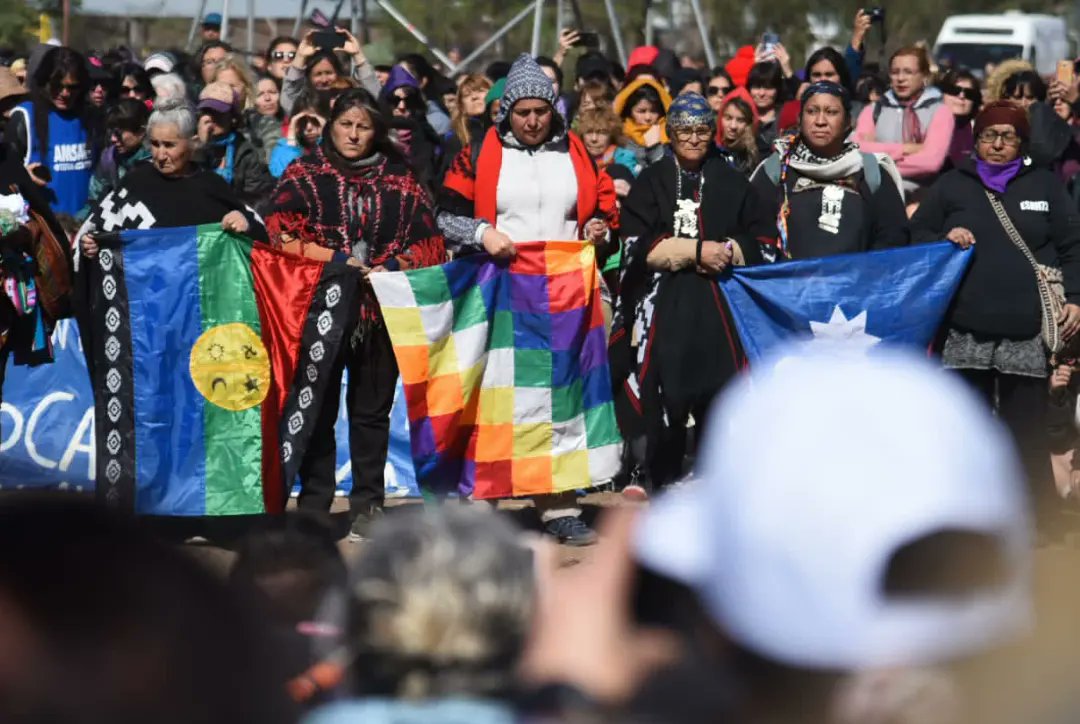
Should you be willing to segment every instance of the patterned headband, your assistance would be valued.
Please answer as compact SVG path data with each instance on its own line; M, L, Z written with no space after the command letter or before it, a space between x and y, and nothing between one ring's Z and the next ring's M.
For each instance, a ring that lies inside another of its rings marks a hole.
M707 125L715 125L716 119L714 112L704 97L697 93L689 92L680 95L673 101L668 111L666 124L669 128L688 127Z

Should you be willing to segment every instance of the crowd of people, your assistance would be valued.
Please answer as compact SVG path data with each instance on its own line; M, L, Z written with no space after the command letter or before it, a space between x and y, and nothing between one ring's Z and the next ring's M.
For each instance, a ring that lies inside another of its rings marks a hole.
M0 716L4 721L349 722L673 721L826 722L993 721L960 713L965 681L951 668L1022 634L1030 609L1028 503L1043 542L1063 534L1062 500L1080 495L1073 372L1080 321L1080 73L1044 80L1022 59L991 69L935 68L922 45L900 47L881 68L864 57L871 14L859 11L846 47L814 49L800 69L780 42L749 45L712 70L657 46L635 48L624 67L564 30L554 57L521 56L449 77L418 52L373 66L356 37L340 27L273 39L262 56L249 57L220 40L220 16L207 16L198 53L79 50L44 44L0 67L0 275L0 365L48 362L54 322L88 314L82 274L99 260L102 235L129 229L217 224L290 253L372 274L428 267L474 253L510 260L519 241L576 239L596 247L617 416L626 449L618 485L627 501L661 497L644 513L610 512L594 560L580 571L558 571L547 544L530 541L486 506L448 505L385 518L384 474L398 366L377 298L365 285L301 470L297 517L273 523L242 547L228 584L220 583L128 522L70 503L21 502L0 508L0 541L12 552L0 564ZM826 358L752 370L716 278L735 267L872 251L945 239L974 252L930 357ZM336 488L335 424L344 372L351 464L350 537L367 543L349 570L324 525ZM547 538L575 547L599 543L574 492L532 498ZM72 629L71 602L86 608Z

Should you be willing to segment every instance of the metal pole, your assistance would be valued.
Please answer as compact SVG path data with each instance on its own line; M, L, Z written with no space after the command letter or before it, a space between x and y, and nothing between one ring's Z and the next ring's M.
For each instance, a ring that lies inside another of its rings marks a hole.
M222 42L228 42L229 20L230 20L229 13L229 0L224 0L223 3L222 18L222 22L220 36Z
M543 17L543 0L537 0L534 9L534 15L532 35L530 54L535 57L539 55L540 51L541 34Z
M292 36L299 39L300 29L305 17L308 4L308 0L301 0L296 21L293 27Z
M565 26L565 17L564 4L563 0L556 0L556 23L557 43Z
M357 0L350 0L350 32L362 43L364 42L359 38L360 31L359 22L358 5Z
M368 7L367 0L359 0L360 15L361 21L361 35L360 39L363 44L367 44L371 42L371 38L368 13Z
M204 16L207 3L207 0L200 0L198 12L193 17L191 26L187 42L186 48L189 52L193 50L195 37Z
M710 69L716 67L716 59L714 50L709 39L708 29L705 23L700 3L700 0L691 0L691 5L700 34L708 65Z
M249 55L254 52L255 43L254 39L255 35L255 24L256 20L255 13L255 0L247 0L247 13L246 44L246 49Z
M621 64L625 66L627 62L627 56L617 15L614 7L613 0L605 0L605 5L611 28L612 35Z
M490 47L496 43L512 29L527 17L534 9L539 0L534 0L509 21L499 30L490 36L468 56L462 60L454 72L467 66L478 58Z
M429 39L417 28L396 8L387 0L375 0L378 5L389 15L400 24L415 38L429 50L448 70L451 74L457 71L457 66L439 49L433 46Z

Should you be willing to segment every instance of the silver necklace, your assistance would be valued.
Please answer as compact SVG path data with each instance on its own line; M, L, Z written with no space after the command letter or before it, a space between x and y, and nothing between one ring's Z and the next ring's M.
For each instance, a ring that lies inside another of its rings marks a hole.
M682 198L682 170L676 160L676 209L673 215L673 236L683 238L697 238L699 233L698 222L698 212L704 184L704 172L700 172L698 187L697 200Z

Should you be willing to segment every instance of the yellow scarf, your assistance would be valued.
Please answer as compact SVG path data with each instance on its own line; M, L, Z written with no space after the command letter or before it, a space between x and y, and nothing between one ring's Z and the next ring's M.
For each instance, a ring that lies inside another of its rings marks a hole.
M633 81L619 92L614 100L613 109L616 114L621 117L627 102L634 92L643 86L651 86L659 95L665 116L658 121L661 132L661 143L667 144L669 140L666 130L666 114L671 104L672 100L666 89L659 82L647 77L642 77ZM629 116L623 120L623 133L624 137L643 147L647 146L644 137L650 126L635 123Z

